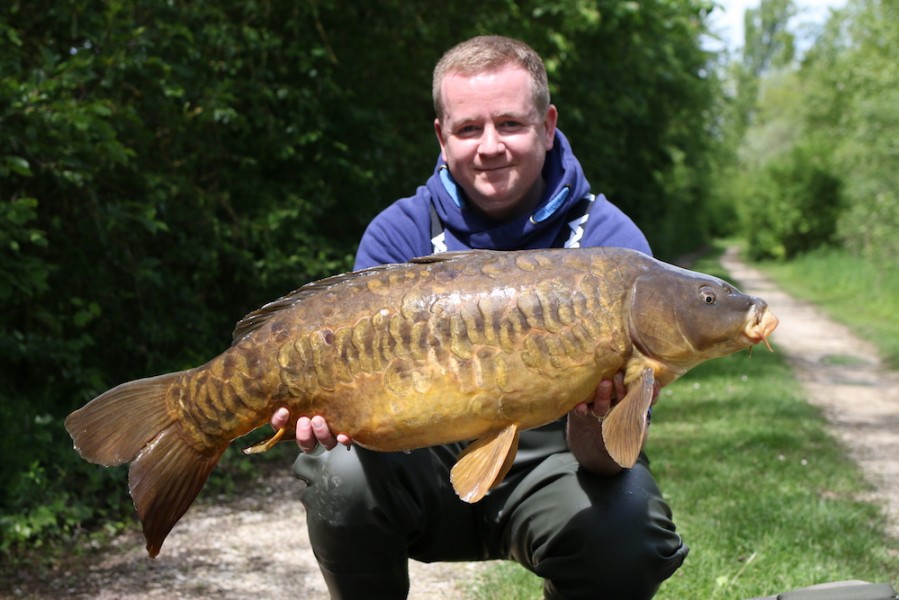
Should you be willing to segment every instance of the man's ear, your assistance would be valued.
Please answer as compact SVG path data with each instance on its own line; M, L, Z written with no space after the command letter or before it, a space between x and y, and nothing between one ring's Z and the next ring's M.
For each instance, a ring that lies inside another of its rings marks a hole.
M551 104L548 108L544 122L544 126L546 134L545 148L548 152L553 148L555 132L558 119L558 112L556 107Z
M441 149L441 153L445 161L445 154L444 150L445 146L445 141L442 130L441 124L439 119L435 118L434 123L435 133L439 144Z

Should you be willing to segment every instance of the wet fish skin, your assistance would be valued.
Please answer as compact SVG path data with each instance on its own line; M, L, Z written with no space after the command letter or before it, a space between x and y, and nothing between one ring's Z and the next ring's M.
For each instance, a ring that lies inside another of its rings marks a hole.
M519 431L552 422L592 395L599 382L624 368L629 394L604 421L603 434L611 454L622 466L631 466L642 443L653 380L666 384L702 361L733 352L763 340L777 324L764 302L744 295L718 279L672 267L634 251L609 248L507 252L478 251L438 255L407 264L379 267L315 282L248 315L236 328L233 346L202 367L120 385L70 415L65 424L84 459L106 465L130 462L129 487L144 528L150 555L155 557L169 531L189 506L230 441L267 423L279 406L289 409L291 432L300 416L324 415L332 430L350 435L356 444L387 452L475 439L453 470L453 483L463 500L476 501L501 479L514 454Z
M401 269L387 268L321 285L322 290L278 302L249 317L255 326L245 331L238 327L236 345L200 369L189 372L178 389L198 390L188 395L202 401L184 402L175 410L187 417L185 425L199 445L216 449L222 438L238 436L267 422L275 407L287 406L293 421L301 415L324 414L333 430L350 433L356 443L375 450L401 450L477 437L485 426L495 430L498 419L521 419L525 428L553 421L568 403L546 407L547 399L576 388L580 400L591 393L603 373L618 371L629 347L624 330L608 328L609 319L590 318L603 311L602 298L611 295L611 284L586 273L587 261L568 259L564 275L560 264L525 255L509 266L507 253L497 253L496 262L463 260L449 269L441 262ZM512 267L521 272L515 285L500 284ZM554 279L546 279L550 271L560 272ZM516 402L499 403L511 395ZM597 352L597 340L606 345Z

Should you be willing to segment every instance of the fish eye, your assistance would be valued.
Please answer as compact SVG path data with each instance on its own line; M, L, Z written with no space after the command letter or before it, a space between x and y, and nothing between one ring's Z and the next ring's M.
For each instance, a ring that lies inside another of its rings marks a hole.
M718 298L716 293L712 287L708 286L703 286L700 290L700 297L703 303L708 305L712 305L717 303Z

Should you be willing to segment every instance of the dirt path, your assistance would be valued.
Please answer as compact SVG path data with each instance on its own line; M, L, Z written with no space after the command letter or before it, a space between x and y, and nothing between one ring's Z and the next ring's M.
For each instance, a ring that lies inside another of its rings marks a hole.
M328 595L310 550L299 496L300 486L284 465L262 476L256 485L234 500L210 499L193 508L175 527L157 560L148 560L138 530L119 537L112 546L92 555L65 561L48 574L20 573L13 582L0 582L0 598L58 598L118 600L217 598L223 600L252 598L327 600ZM872 346L855 338L850 330L826 319L809 306L782 293L756 271L743 265L732 250L724 256L724 266L743 290L764 297L782 321L772 341L789 358L812 403L822 408L836 434L878 489L877 497L887 508L893 534L899 536L899 374L883 369ZM412 584L410 600L463 600L458 585L470 582L485 565L472 563L446 563L429 565L413 562L410 567Z
M885 507L891 535L899 538L899 374L884 367L874 346L856 336L852 330L825 317L810 304L795 299L781 291L758 271L742 263L735 248L729 248L721 261L734 282L745 292L763 297L782 322L772 336L773 344L785 354L797 377L804 386L810 403L821 408L829 422L832 433L845 444L852 458L857 462L876 489L875 499Z
M168 536L159 556L152 560L147 557L142 536L137 528L118 537L110 548L65 561L49 573L22 573L8 586L0 580L0 598L104 600L141 600L157 598L168 600L196 599L243 600L249 598L328 600L328 594L309 545L302 505L298 499L302 484L289 474L289 463L265 471L255 485L236 498L207 498L191 508ZM470 581L484 565L475 563L444 563L428 565L410 561L411 600L461 600L458 583Z

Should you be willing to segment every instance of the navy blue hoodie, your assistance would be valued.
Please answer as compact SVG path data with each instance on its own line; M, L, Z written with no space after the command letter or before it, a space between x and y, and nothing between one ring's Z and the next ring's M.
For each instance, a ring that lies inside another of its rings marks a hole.
M562 229L569 227L565 217L576 203L590 193L590 186L564 135L557 129L552 150L547 155L542 175L547 183L543 198L534 213L509 222L496 222L467 206L463 192L453 180L442 157L425 185L418 188L414 196L398 200L383 211L370 223L361 240L355 262L356 269L383 264L404 262L433 252L429 204L433 205L445 228L446 250L485 249L503 250L532 249L551 247ZM629 218L599 193L584 225L580 246L614 246L631 248L650 254L650 248L644 235Z
M552 150L547 155L542 175L547 183L544 196L534 212L509 222L496 222L468 207L462 191L453 180L442 157L425 185L418 188L414 196L397 200L374 218L363 235L356 256L355 269L384 264L405 262L416 257L432 254L436 248L431 239L431 204L444 228L444 238L439 245L449 251L471 249L515 250L552 247L561 234L571 244L582 246L614 246L630 248L650 254L648 241L632 220L600 194L596 195L585 222L569 226L567 217L577 203L591 194L589 183L565 136L557 129ZM513 471L532 466L551 454L567 450L564 434L564 418L554 423L538 429L522 432Z

